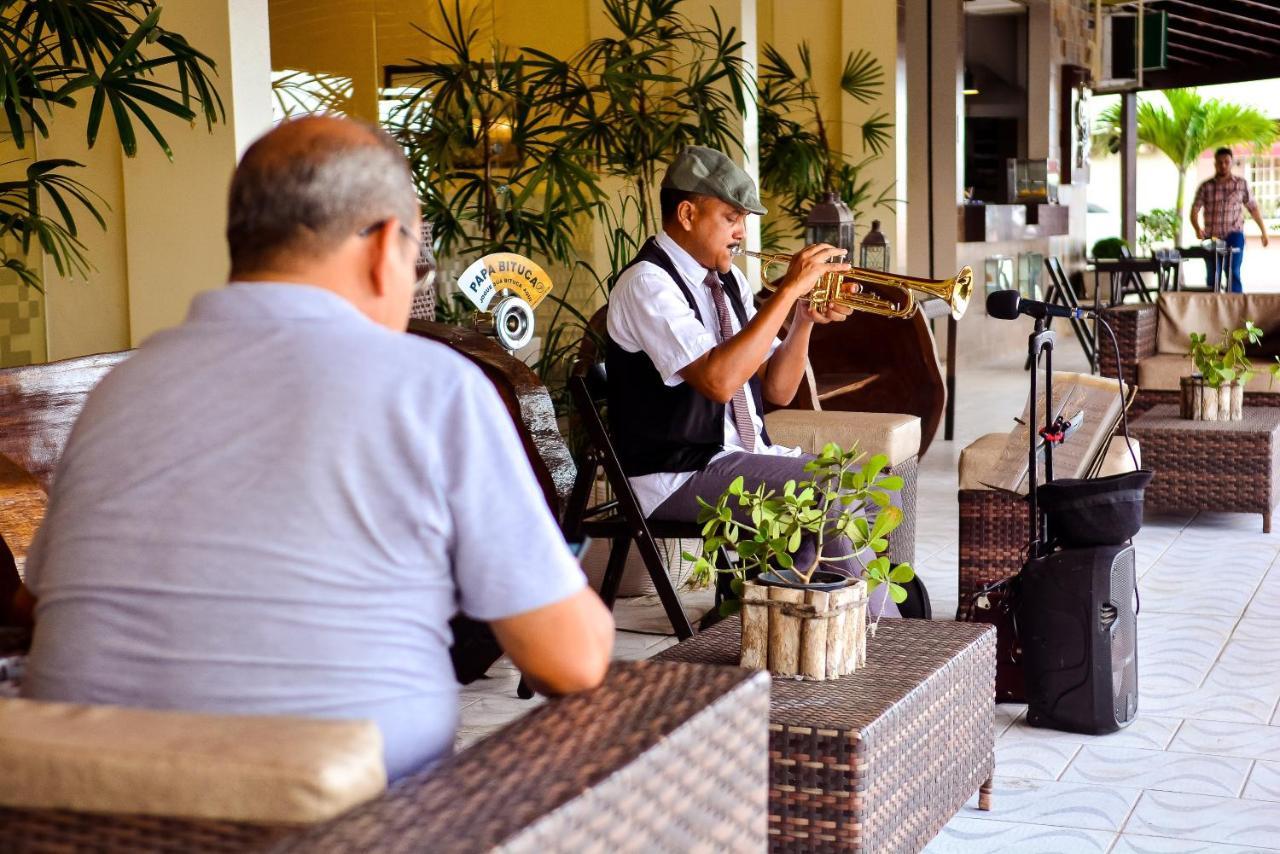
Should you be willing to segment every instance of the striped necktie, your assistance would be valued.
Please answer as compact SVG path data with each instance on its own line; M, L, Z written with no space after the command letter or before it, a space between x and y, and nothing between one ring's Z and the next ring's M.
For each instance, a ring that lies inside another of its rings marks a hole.
M747 389L745 385L736 391L730 404L734 423L736 427L743 447L749 452L754 452L756 435L747 402ZM733 336L728 304L720 278L715 271L711 270L704 281L712 295L717 313L720 343L726 341Z

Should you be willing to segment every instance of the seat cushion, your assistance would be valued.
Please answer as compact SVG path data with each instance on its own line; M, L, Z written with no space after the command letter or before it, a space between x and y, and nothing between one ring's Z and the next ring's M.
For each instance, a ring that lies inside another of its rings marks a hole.
M1180 390L1180 379L1190 375L1194 369L1191 361L1186 355L1158 354L1142 360L1138 363L1138 385L1141 390L1175 391ZM1252 392L1267 392L1280 393L1280 381L1273 383L1271 374L1266 370L1266 360L1250 360L1254 364L1255 372L1246 385L1246 390Z
M372 722L260 716L224 716L0 698L0 805L20 808L144 814L276 824L321 822L380 794L387 786L380 732Z
M847 449L856 441L861 449L871 455L882 453L888 457L890 466L894 466L918 455L920 444L920 422L917 416L892 413L798 410L785 409L772 411L765 416L765 424L771 440L776 444L799 447L808 453L817 453L826 443L833 442Z
M987 433L961 450L959 465L959 490L986 490L990 488L981 481L989 478L998 461L1009 438L1009 433ZM1099 476L1130 472L1135 468L1123 436L1117 435L1112 440L1104 457ZM1141 461L1141 451L1138 440L1132 439L1132 446L1140 465Z

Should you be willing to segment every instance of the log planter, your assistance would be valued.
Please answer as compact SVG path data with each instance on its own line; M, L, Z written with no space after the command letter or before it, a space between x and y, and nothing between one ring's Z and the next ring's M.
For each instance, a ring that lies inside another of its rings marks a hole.
M819 573L835 577L826 583L788 586L782 583L768 583L773 573L760 576L766 582L746 581L743 592L742 617L741 666L754 669L767 669L772 675L818 681L832 679L852 673L866 662L867 609L868 599L866 582L830 573Z
M1238 421L1242 419L1244 384L1238 380L1228 384L1223 384L1217 388L1206 385L1202 377L1197 375L1180 378L1181 402L1181 417L1190 420L1215 421Z

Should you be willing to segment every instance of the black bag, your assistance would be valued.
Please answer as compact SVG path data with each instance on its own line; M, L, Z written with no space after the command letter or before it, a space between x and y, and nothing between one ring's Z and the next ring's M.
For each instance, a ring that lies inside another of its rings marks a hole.
M484 676L488 670L504 653L488 623L477 621L459 614L450 621L450 627L455 641L449 650L458 683L465 685L475 681Z
M932 619L931 603L927 589L922 579L917 575L911 580L901 585L907 590L907 599L898 605L899 612L902 618L923 619Z
M1107 545L1121 545L1129 541L1142 527L1144 492L1152 477L1152 471L1139 470L1100 478L1078 479L1060 479L1041 485L1037 491L1038 503L1045 514L1050 536L1055 543L1067 547L1087 547Z

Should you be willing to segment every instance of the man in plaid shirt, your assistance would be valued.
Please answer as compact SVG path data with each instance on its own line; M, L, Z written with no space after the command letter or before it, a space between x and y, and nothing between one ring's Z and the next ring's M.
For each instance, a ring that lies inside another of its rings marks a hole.
M1215 152L1215 176L1201 184L1197 190L1189 216L1198 240L1212 238L1224 240L1233 249L1231 261L1231 290L1238 293L1243 291L1240 275L1244 247L1243 222L1243 211L1247 208L1260 229L1262 245L1267 247L1269 240L1259 209L1245 180L1232 174L1233 154L1229 148L1223 147ZM1216 255L1206 258L1207 276L1210 284L1216 283L1220 274ZM1200 225L1199 216L1202 209L1205 215L1204 225Z

